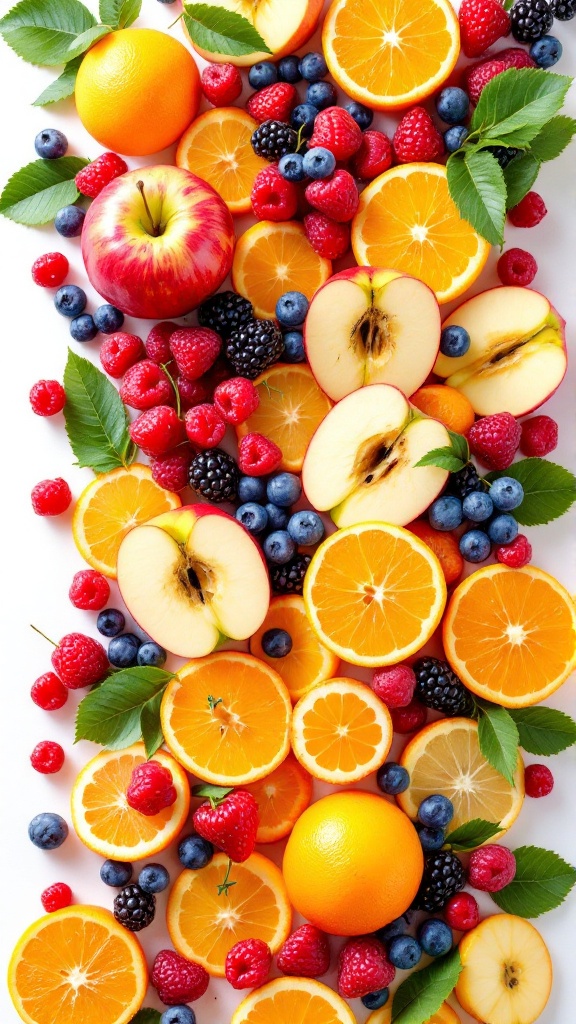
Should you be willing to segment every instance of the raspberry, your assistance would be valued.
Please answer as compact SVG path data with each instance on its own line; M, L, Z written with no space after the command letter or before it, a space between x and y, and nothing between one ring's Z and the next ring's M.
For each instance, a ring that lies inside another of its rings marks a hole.
M171 491L177 492L188 486L189 471L193 456L193 452L189 445L179 447L177 451L170 452L155 459L151 463L152 478L161 487Z
M222 343L220 336L214 331L208 328L198 327L177 329L170 337L169 345L180 374L193 382L201 377L213 366L221 351Z
M388 959L384 945L376 938L361 937L349 939L341 949L338 960L338 992L345 998L356 998L389 986L395 976L395 969Z
M44 910L48 913L70 906L72 902L72 890L68 884L60 882L47 887L42 893L40 898Z
M519 69L527 67L531 68L536 66L536 63L526 50L521 47L510 47L503 50L498 51L497 58L505 63L508 68L515 68Z
M317 116L314 122L314 130L309 142L309 148L318 147L324 147L334 154L337 160L345 161L351 158L360 148L363 136L360 128L349 112L339 106L331 106L321 111Z
M156 990L161 1001L166 1005L171 1006L194 1001L198 999L205 993L209 983L209 976L204 967L185 958L173 950L166 949L160 951L156 956L153 963L151 974L151 981Z
M143 360L130 367L126 373L120 389L120 396L125 404L140 411L146 410L158 405L167 405L172 404L174 397L172 386L164 371L155 363L151 360Z
M394 153L398 162L405 163L423 161L431 161L441 157L444 152L444 142L442 136L435 126L430 116L423 107L417 106L405 113L395 131L392 142Z
M498 892L512 881L516 872L516 861L513 853L505 847L494 844L489 844L473 851L470 856L468 868L468 881L471 886L481 891L490 892Z
M34 283L42 287L59 287L65 280L69 270L69 263L67 258L62 254L58 252L50 252L37 258L32 265L31 272Z
M65 757L63 748L57 742L45 740L38 743L34 748L30 756L30 762L33 768L40 773L45 774L53 774L59 772L64 763Z
M510 19L503 7L497 0L463 0L459 10L458 19L459 19L462 50L467 57L477 57L486 51L496 40L510 32Z
M295 216L298 206L298 192L295 185L280 174L276 165L271 165L260 170L256 176L251 192L251 202L254 215L261 220L269 220L277 222L288 220Z
M71 633L64 636L60 641L51 657L52 665L64 685L70 690L92 685L100 681L109 670L109 662L103 646L93 638L80 633Z
M264 984L268 977L272 963L272 954L268 945L262 940L253 938L239 941L229 950L225 960L225 977L234 989L256 988Z
M294 85L284 82L278 82L270 85L252 94L245 105L249 114L260 123L270 120L282 122L288 122L292 111L298 102L298 94Z
M152 816L164 809L174 804L177 798L177 791L173 784L173 778L171 772L157 761L150 760L142 764L137 765L133 770L126 794L128 805L133 809L147 816Z
M140 337L123 332L117 332L104 339L100 348L100 361L105 371L115 379L120 379L135 364L144 357L144 347Z
M470 68L466 76L466 84L468 93L473 104L477 104L483 89L492 79L509 68L503 60L496 58L495 59L483 62Z
M529 228L538 225L546 215L547 209L543 199L537 192L529 191L519 203L508 211L508 216L511 222L515 227L524 228Z
M193 407L185 413L185 430L190 441L199 448L212 448L217 446L224 436L226 429L226 424L216 406L210 403L204 403Z
M459 931L468 931L475 927L479 922L479 908L476 899L470 894L466 892L461 892L451 897L444 908L443 913L446 920L450 927Z
M361 146L353 157L351 163L351 171L359 180L369 181L390 168L393 156L392 145L386 134L376 130L368 130L363 133Z
M558 426L555 420L546 415L538 415L523 422L521 428L520 450L528 457L543 457L550 453L558 446Z
M239 442L238 464L241 471L244 475L255 476L261 476L269 474L279 467L282 460L282 453L280 448L273 442L259 433L252 432L246 435Z
M178 325L170 321L162 321L155 325L150 331L144 344L144 346L147 358L160 365L169 363L172 358L172 354L170 350L169 341L174 332L180 329Z
M105 152L81 170L75 177L75 185L82 194L91 198L96 198L100 193L112 180L128 171L128 166L122 158L113 152Z
M531 254L519 248L512 248L505 252L498 260L496 270L502 285L508 285L524 287L530 285L536 275L538 268L537 262Z
M69 485L61 478L41 480L31 491L31 500L33 509L36 514L42 516L56 516L64 513L71 504L72 496Z
M277 955L277 967L286 975L315 978L324 975L330 968L330 950L327 935L312 924L304 924L293 932L284 942Z
M74 575L69 591L69 598L74 607L83 610L100 611L107 603L110 597L110 586L106 578L99 572L92 570L81 570Z
M203 69L201 77L202 90L207 100L215 107L221 107L232 105L242 92L243 85L241 76L237 67L228 63L222 64L209 64Z
M494 553L499 562L511 568L521 568L530 562L532 555L532 547L526 536L522 534L518 534L512 542L506 545L500 545L495 548Z
M305 196L308 202L317 210L338 223L350 221L356 212L359 202L359 196L357 187L351 174L345 170L336 170L330 179L323 179L315 181L308 185L305 191Z
M181 443L184 439L184 425L172 406L161 405L145 411L132 422L129 429L131 439L145 454L151 457L156 457L164 454Z
M531 764L525 768L525 791L527 796L534 798L540 798L549 795L553 788L554 784L554 778L552 773L547 766L540 764Z
M338 259L346 254L350 247L350 226L332 220L321 213L309 213L304 218L305 234L313 250L322 257L332 260Z
M64 706L68 698L68 691L59 678L52 672L46 672L35 680L31 688L30 695L34 703L38 706L47 711L53 711L59 709Z
M394 666L379 668L375 670L372 677L371 686L376 695L384 702L389 709L406 708L412 701L416 684L416 677L412 668L404 663Z
M502 412L480 418L474 423L467 435L471 451L483 465L492 470L509 468L518 449L521 433L521 427L509 412Z
M392 709L390 710L394 732L405 734L413 732L419 729L426 723L427 715L427 708L414 698L406 707Z
M252 382L243 377L234 377L219 384L214 391L214 403L220 414L227 423L237 425L246 421L249 417L259 406L259 397L258 392Z
M66 402L66 393L62 385L57 380L40 380L32 386L29 394L29 398L32 409L35 414L41 416L46 417L54 415L62 411Z

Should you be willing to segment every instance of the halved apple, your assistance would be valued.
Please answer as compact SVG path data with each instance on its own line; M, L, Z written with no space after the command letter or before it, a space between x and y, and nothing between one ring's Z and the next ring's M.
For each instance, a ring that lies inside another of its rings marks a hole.
M230 63L240 66L251 66L258 61L276 59L295 52L308 40L315 30L324 4L324 0L203 0L207 5L232 11L244 17L255 27L270 49L271 53L264 52L235 55L204 50L191 40L196 51L208 61L219 63ZM184 34L189 38L184 19L182 23Z
M403 526L417 518L439 494L447 481L448 472L436 467L419 467L415 464L432 449L450 444L447 428L438 421L420 414L397 388L384 384L373 384L352 393L335 405L322 422L311 439L305 458L302 473L303 488L310 503L319 511L328 511L338 528L375 520Z
M357 267L337 273L317 291L311 303L305 323L305 345L310 366L318 383L328 396L336 401L365 385L380 383L392 384L408 395L414 393L429 375L438 353L440 337L440 311L435 295L429 287L417 278L392 270L368 267Z
M209 505L195 504L162 514L129 532L120 546L117 565L119 587L126 606L137 623L158 643L172 653L182 657L195 658L210 654L224 639L245 640L260 627L268 611L270 596L268 572L260 549L248 532L231 516Z
M477 415L483 416L505 411L519 417L538 407L550 397L560 384L566 371L567 361L563 320L543 294L524 287L504 286L485 291L464 302L448 317L443 326L460 325L469 332L471 343L466 354L455 359L439 354L433 372L446 380L448 385L458 390L469 399Z

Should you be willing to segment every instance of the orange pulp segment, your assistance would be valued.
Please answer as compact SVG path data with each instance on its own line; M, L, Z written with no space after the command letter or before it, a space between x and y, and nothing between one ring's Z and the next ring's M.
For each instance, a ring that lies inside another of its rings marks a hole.
M335 992L323 984L312 979L295 977L285 977L276 979L253 991L242 1001L233 1014L231 1024L303 1024L356 1024L356 1019L346 1002Z
M312 796L312 779L308 773L291 754L266 778L243 787L252 793L258 805L259 815L259 823L257 835L257 843L272 843L284 838L290 833L294 824L302 812L310 803Z
M439 420L450 430L456 433L466 434L475 421L475 415L473 407L465 395L446 384L430 384L419 388L410 398L410 403L427 415Z
M425 1024L461 1024L460 1018L448 1003L444 1002L440 1007ZM366 1024L391 1024L392 1018L392 1002L390 999L386 1005L372 1012L366 1020Z

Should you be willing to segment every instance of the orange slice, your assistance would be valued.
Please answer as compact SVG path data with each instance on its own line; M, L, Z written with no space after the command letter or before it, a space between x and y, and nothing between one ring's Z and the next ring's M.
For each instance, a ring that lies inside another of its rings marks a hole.
M259 813L259 825L257 835L257 843L272 843L284 838L290 833L297 819L310 803L312 796L312 778L291 754L269 775L264 779L244 787L253 795L257 802Z
M332 990L320 982L307 978L286 977L276 979L253 991L242 1001L233 1014L230 1024L312 1024L356 1024L356 1019L346 1002Z
M285 758L289 750L290 697L281 677L266 664L254 657L237 651L226 651L188 662L168 685L161 706L161 718L166 744L181 764L204 781L223 786L235 786L256 781L270 774Z
M301 223L290 221L280 223L261 221L250 228L237 240L232 269L233 288L253 304L255 315L260 318L274 319L277 300L287 291L296 290L302 292L310 300L318 288L331 276L332 266L330 261L317 255L310 246Z
M229 859L224 853L217 853L209 865L199 871L184 870L175 881L170 892L167 909L167 926L173 945L180 954L203 965L212 976L223 977L226 954L236 942L249 938L260 938L276 953L291 931L291 909L282 875L278 867L267 858L255 852L245 862L232 865L228 875ZM218 888L226 880L234 884L219 895Z
M461 1024L460 1018L448 1003L444 1002L442 1005L425 1024ZM366 1020L366 1024L391 1024L392 1018L392 1000L389 1000L387 1004L379 1009L372 1012Z
M345 785L361 780L384 762L392 743L393 727L387 707L366 684L347 678L336 678L317 685L298 702L294 709L291 734L294 753L302 765L316 778L332 784Z
M256 155L251 146L251 137L259 123L243 110L235 107L226 107L210 110L198 117L190 126L180 140L176 154L176 165L192 172L206 181L215 189L225 202L232 214L247 213L251 211L250 195L255 178L259 171L269 165L267 160Z
M431 636L439 623L446 601L446 584L440 563L429 547L407 529L379 522L358 524L338 531L323 541L315 553L305 576L303 594L308 616L322 643L344 660L354 665L373 666L395 664L421 648Z
M160 488L154 481L149 467L136 463L127 468L120 468L97 476L81 493L76 504L72 524L73 537L79 552L90 566L110 578L116 579L116 560L121 541L132 528L163 512L181 507L181 501L177 494Z
M490 701L509 707L525 707L542 701L561 686L576 664L576 610L569 594L555 578L532 565L516 570L497 564L479 569L460 584L451 597L443 624L443 639L446 655L453 669L472 692Z
M303 598L297 594L272 598L267 616L262 626L250 639L250 652L268 664L279 673L288 689L291 699L295 702L318 683L335 675L339 665L339 658L331 651L321 644L308 619ZM269 658L262 649L261 643L263 634L271 628L281 628L288 632L292 640L292 648L289 654L281 658Z
M109 1024L127 1024L141 1007L146 991L148 978L145 958L137 939L113 918L109 911L93 906L74 905L44 916L30 926L16 943L8 969L8 988L16 1011L26 1024Z
M410 398L410 403L428 416L438 419L450 430L456 433L466 434L475 421L475 415L473 407L465 395L446 384L428 384L418 389Z
M386 266L418 277L433 289L439 303L446 303L462 293L476 280L485 265L491 247L460 215L449 194L445 166L433 163L411 163L395 167L373 180L361 194L359 206L352 225L352 249L359 265Z
M279 364L264 372L254 382L259 394L260 404L254 413L236 429L239 438L253 431L261 434L278 444L283 456L280 468L292 472L301 472L305 453L311 438L318 426L332 407L332 402L319 387L309 367L301 364L291 365Z

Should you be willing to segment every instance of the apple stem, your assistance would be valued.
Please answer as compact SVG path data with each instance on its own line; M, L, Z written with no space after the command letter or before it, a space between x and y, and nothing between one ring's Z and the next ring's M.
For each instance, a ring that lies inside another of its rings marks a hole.
M35 631L46 640L55 647L59 646L58 645L58 644L48 637L45 634L32 624L30 624L32 629Z
M217 891L219 896L223 894L228 897L228 889L237 883L234 881L229 881L230 872L232 867L232 861L229 857L225 876L224 881L217 886Z
M144 182L140 180L136 182L136 186L140 192L142 197L146 213L149 219L152 231L147 232L154 237L158 237L160 233L160 225L155 223L153 218L145 195Z

